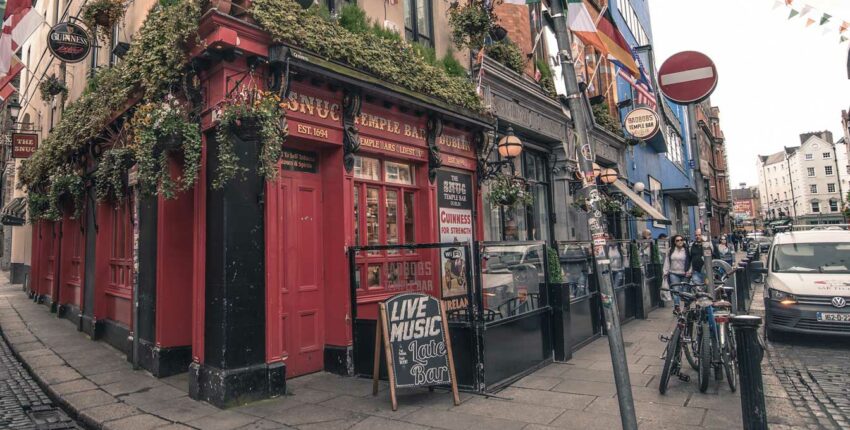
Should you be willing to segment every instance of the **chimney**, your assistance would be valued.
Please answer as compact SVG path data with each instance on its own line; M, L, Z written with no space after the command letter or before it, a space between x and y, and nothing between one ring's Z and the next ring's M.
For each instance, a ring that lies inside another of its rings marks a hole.
M809 132L800 134L801 145L812 136L816 136L825 141L831 144L834 144L832 132L825 130L824 131L814 132Z

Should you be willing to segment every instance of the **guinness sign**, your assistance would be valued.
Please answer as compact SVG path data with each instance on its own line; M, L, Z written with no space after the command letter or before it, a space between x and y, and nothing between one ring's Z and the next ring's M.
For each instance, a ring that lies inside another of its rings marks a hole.
M52 27L48 34L48 46L52 54L60 60L67 63L76 63L82 61L88 54L91 48L91 42L88 33L81 26L68 22L61 22Z

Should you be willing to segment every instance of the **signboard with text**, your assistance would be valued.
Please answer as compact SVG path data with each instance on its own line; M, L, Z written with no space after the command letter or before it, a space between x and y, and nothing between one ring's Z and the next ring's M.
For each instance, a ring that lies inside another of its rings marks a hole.
M283 148L281 156L282 164L282 169L292 171L308 173L317 173L318 169L318 153L313 151L304 151L288 148Z
M34 133L12 133L12 157L18 159L25 159L30 157L36 150L38 146L38 135Z
M396 295L379 305L379 320L376 328L374 365L373 370L373 395L377 395L382 345L384 350L391 393L392 410L397 410L397 388L431 387L441 385L451 385L455 405L460 405L447 320L440 300L425 294L408 293Z
M60 22L51 28L48 33L48 47L52 54L61 61L68 63L77 63L85 59L91 49L91 42L88 32L78 25L70 22Z
M473 223L472 211L473 205L472 175L441 170L437 172L437 199L440 243L472 244ZM471 263L465 260L464 251L461 246L444 249L441 255L442 281L442 295L444 299L454 296L466 296L466 266Z
M658 115L653 110L643 107L639 107L629 112L623 120L626 131L637 139L644 140L651 138L659 131L660 123Z

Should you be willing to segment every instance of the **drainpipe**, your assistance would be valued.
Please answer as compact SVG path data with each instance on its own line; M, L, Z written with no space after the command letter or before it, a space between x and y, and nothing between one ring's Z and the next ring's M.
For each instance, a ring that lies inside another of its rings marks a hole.
M796 199L794 193L793 178L791 175L790 162L790 158L786 152L785 160L787 167L789 180L791 187L792 206L794 222L796 222L797 217L796 206Z
M838 181L838 189L839 197L838 201L842 205L838 207L842 214L842 218L844 223L848 222L847 221L842 207L844 202L843 193L841 179L841 173L840 175L841 170L838 161L837 156L837 152L833 143L833 156L835 164L836 173Z

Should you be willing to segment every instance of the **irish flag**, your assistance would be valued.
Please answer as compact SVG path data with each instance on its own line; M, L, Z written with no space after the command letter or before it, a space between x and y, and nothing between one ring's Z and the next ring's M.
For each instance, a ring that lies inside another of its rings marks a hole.
M607 53L608 49L599 36L594 21L588 11L582 0L568 0L568 6L567 13L569 29L585 44L594 46L603 53Z

